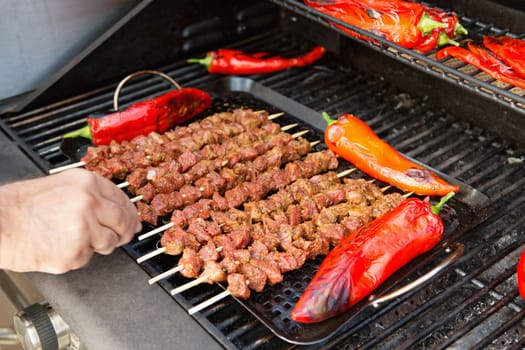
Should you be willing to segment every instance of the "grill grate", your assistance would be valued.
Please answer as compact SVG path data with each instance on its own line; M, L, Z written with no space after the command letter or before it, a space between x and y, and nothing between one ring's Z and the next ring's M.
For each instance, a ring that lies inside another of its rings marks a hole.
M440 61L435 59L436 50L422 54L395 44L379 36L346 23L308 7L299 0L270 0L274 3L293 12L330 28L346 36L350 36L333 25L335 23L366 37L376 40L381 45L377 45L361 39L350 37L386 56L393 58L427 74L444 79L488 98L494 102L501 104L521 113L525 112L525 90L494 80L480 70L453 58L446 58ZM460 14L461 22L469 32L468 36L462 39L460 43L469 40L480 40L483 35L493 35L498 36L506 34L517 37L517 35L510 33L508 29L498 28L491 24L484 23L474 18L469 18ZM419 1L431 7L437 6Z
M520 348L525 334L525 304L516 293L514 272L519 254L525 247L523 218L525 213L524 150L515 148L485 131L440 110L423 99L416 99L362 73L338 71L327 57L322 65L250 78L310 108L336 115L343 112L351 112L363 118L379 135L404 153L455 177L489 195L494 205L494 214L486 221L468 233L467 251L454 268L404 299L392 302L348 332L334 337L324 344L313 346L293 346L279 339L236 302L228 297L194 317L226 348L261 349L322 348L326 349L371 348L425 348L440 349L450 346L461 348ZM110 108L114 86L110 86L40 109L2 118L4 130L13 136L33 159L45 169L69 162L59 151L58 142L60 135L83 124L86 114ZM121 103L125 105L171 88L158 78L144 78L135 80L123 89ZM178 62L161 70L172 76L183 86L197 86L213 82L220 78L207 75L203 69ZM293 44L269 33L235 45L244 49L293 48ZM186 308L223 291L219 286L197 286L178 300ZM154 242L148 241L136 249L154 250ZM169 257L160 257L147 263L164 264ZM170 288L169 281L160 281L162 288ZM175 283L184 283L174 275Z

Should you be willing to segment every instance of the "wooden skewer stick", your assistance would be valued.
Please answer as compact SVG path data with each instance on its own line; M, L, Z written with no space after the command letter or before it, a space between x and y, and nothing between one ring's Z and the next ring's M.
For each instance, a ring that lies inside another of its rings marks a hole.
M282 113L277 113L269 115L267 118L270 120L276 119L281 116L285 114L284 112L280 112Z
M129 186L129 182L125 181L117 185L118 188L124 188L128 186Z
M135 197L134 197L129 200L133 203L140 201L141 199L142 201L143 195L140 195Z
M349 168L351 169L347 169L337 174L337 177L340 178L344 177L348 175L357 170L356 168Z
M151 258L164 253L166 250L166 248L164 247L160 247L155 250L148 253L140 257L136 260L139 264Z
M299 132L298 132L291 135L293 139L294 138L297 138L306 134L311 131L307 130L304 130Z
M204 283L208 281L208 276L204 275L197 278L189 282L171 290L170 293L173 296L181 293L189 289L202 283Z
M297 123L293 123L295 124L291 124L281 127L281 131L287 131L297 126L299 124Z
M182 265L179 265L158 275L148 280L149 285L151 285L159 281L176 273L182 270Z
M158 227L153 230L139 236L138 239L140 241L150 237L156 234L164 231L170 228L174 225L173 222L170 222L162 226Z
M85 162L83 161L78 161L80 162L73 163L59 167L52 169L49 170L49 175L54 174L63 171L75 168L77 168L85 166Z
M209 299L193 307L188 310L189 314L192 315L213 304L221 300L226 297L231 295L231 293L227 290L224 291Z

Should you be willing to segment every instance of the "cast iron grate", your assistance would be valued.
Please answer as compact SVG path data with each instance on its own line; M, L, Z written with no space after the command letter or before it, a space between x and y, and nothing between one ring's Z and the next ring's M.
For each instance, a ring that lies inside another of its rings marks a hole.
M493 202L494 213L488 220L469 232L462 241L468 250L455 267L405 299L393 302L355 327L351 331L340 334L321 345L300 347L335 349L360 348L427 348L438 349L453 345L463 348L475 348L481 343L490 348L518 348L523 346L525 323L525 303L517 295L514 271L519 254L525 247L524 228L525 201L524 150L515 148L485 131L443 112L423 99L416 99L364 74L338 71L327 58L320 66L263 76L251 76L254 80L316 111L326 111L333 115L344 112L351 112L363 118L385 139L404 153L448 174L487 194ZM58 139L63 132L77 128L88 113L109 108L113 90L112 85L41 109L1 118L5 128L44 170L70 161L59 152ZM226 348L251 349L285 349L296 348L275 336L239 304L228 297L195 317ZM178 62L161 70L174 77L183 85L199 86L220 79L206 74L201 68ZM168 85L156 78L143 78L131 84L123 92L123 105L169 89ZM184 294L181 303L185 307L196 304L223 290L217 286L201 285ZM294 46L269 34L238 44L241 48L269 48L281 45L289 48ZM140 249L152 250L155 243L147 241ZM165 256L150 263L162 264Z

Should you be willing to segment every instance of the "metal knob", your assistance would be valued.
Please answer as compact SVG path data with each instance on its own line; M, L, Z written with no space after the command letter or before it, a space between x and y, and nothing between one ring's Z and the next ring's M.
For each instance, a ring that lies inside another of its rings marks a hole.
M70 348L71 340L70 328L52 307L47 303L36 303L25 308L17 313L14 317L14 327L19 339L20 344L24 350L53 350L66 349Z

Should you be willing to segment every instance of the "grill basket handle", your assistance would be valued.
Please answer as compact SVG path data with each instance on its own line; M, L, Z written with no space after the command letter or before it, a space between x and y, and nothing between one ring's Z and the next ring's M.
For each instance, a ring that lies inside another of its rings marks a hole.
M379 307L383 303L391 300L416 288L425 282L429 280L439 273L454 262L464 253L465 249L464 245L460 243L455 243L448 247L444 250L448 253L453 250L451 254L432 269L422 276L402 287L394 291L382 296L377 298L372 294L368 299L373 307Z
M136 77L143 75L148 75L148 74L160 76L168 81L175 87L180 90L181 86L172 78L168 75L159 71L151 70L141 70L130 74L120 81L120 82L115 90L113 101L113 107L115 111L118 111L118 101L121 89L128 81Z

